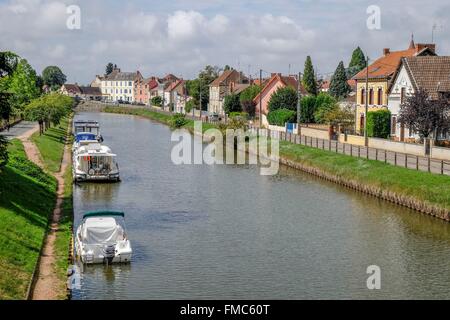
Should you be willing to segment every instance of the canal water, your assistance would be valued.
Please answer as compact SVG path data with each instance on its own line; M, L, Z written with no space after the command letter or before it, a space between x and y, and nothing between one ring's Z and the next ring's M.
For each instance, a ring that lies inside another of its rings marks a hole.
M134 253L131 264L110 266L87 266L81 273L81 288L73 292L74 299L362 299L388 298L393 299L450 298L450 224L324 181L298 171L282 167L277 176L261 176L258 166L240 165L173 165L170 158L172 146L169 127L148 120L132 116L98 113L79 113L76 119L94 119L100 122L104 141L118 156L122 181L117 184L79 184L74 187L75 227L79 222L84 211L103 209L122 210L126 213L126 222ZM381 271L381 290L368 290L366 281L369 276L366 272L369 265L379 266Z

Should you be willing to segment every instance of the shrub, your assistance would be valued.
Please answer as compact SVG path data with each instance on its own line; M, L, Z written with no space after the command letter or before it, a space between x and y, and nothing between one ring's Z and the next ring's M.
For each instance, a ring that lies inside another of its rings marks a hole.
M7 150L8 145L8 141L4 136L0 136L0 168L4 167L7 164L8 160L8 148Z
M229 114L229 118L234 118L236 117L241 118L245 120L247 120L249 115L247 114L249 113L243 112L232 112Z
M190 99L192 100L187 101L185 107L185 111L186 113L190 113L195 106L195 102L194 99Z
M382 109L384 110L380 110L368 112L367 119L367 133L369 137L384 138L388 138L390 134L390 127L391 115L390 111Z
M187 119L185 118L185 114L182 114L178 113L173 115L171 120L170 123L172 128L180 128L187 124Z
M162 98L160 96L156 96L151 99L151 104L154 106L161 107L162 103Z
M296 122L296 112L291 110L285 109L276 109L278 110L270 111L268 114L267 118L268 122L272 125L284 126L286 122Z

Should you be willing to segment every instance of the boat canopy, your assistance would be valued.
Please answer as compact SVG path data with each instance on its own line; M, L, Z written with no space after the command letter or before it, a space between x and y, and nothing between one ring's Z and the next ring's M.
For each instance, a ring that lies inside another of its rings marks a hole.
M108 217L119 216L124 217L124 212L118 211L112 211L105 210L101 211L94 211L88 212L83 215L83 219L90 217L101 217L110 216Z
M96 141L97 139L96 135L92 133L88 132L81 132L76 134L76 142L85 141Z

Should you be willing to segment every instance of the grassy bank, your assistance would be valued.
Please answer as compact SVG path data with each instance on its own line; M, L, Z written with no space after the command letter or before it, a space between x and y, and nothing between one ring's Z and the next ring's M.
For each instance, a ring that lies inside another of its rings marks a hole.
M32 136L32 141L35 143L39 150L46 169L53 173L58 172L60 168L62 158L64 149L64 139L67 132L67 128L69 124L69 118L64 118L58 126L52 127L47 130L43 135L39 135L39 131Z
M68 166L64 176L65 185L61 216L55 244L56 268L58 276L61 281L58 295L60 299L66 299L66 289L67 271L69 264L69 252L71 240L73 221L73 196L72 192L73 188L72 175L72 170L70 166Z
M138 108L116 107L108 106L103 109L104 112L111 113L124 114L140 116L165 124L169 126L171 125L172 115L154 111L150 110L147 108ZM194 129L194 120L186 119L186 124L182 127L192 132ZM203 132L211 128L215 128L216 126L212 124L208 123L203 123L202 128Z
M450 210L450 177L448 176L434 174L397 167L379 161L362 159L295 144L281 140L280 145L280 156L298 163L317 168L326 173L340 178L344 180L352 181L378 189L384 190L408 197L411 197L419 201L448 210Z
M19 140L13 140L9 146L10 160L8 164L0 173L0 299L25 299L28 287L38 259L42 245L49 218L53 210L56 198L56 180L26 158L23 146Z

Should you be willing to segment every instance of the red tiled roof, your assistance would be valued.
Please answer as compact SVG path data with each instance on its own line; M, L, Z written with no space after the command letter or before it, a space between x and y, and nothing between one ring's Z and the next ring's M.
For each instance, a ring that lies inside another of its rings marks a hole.
M285 86L290 86L297 90L298 86L298 82L296 78L292 76L282 76L282 75L278 73L279 74L274 74L270 79L270 80L266 82L263 88L259 94L255 97L253 101L257 102L259 101L259 97L262 93L264 95L266 90L268 89L273 82L277 81L281 81L281 83ZM301 84L300 89L302 95L306 95L308 94L306 90L304 88Z
M391 77L395 72L400 64L401 58L406 57L412 57L419 54L423 54L428 47L434 54L434 45L417 44L415 47L400 51L389 51L389 49L384 49L387 51L385 55L374 62L368 67L369 71L369 79L386 79ZM362 70L351 79L355 80L361 80L366 78L367 68L365 68Z
M236 73L237 73L237 71L232 69L225 71L210 84L210 86L219 86L225 81L232 75Z

